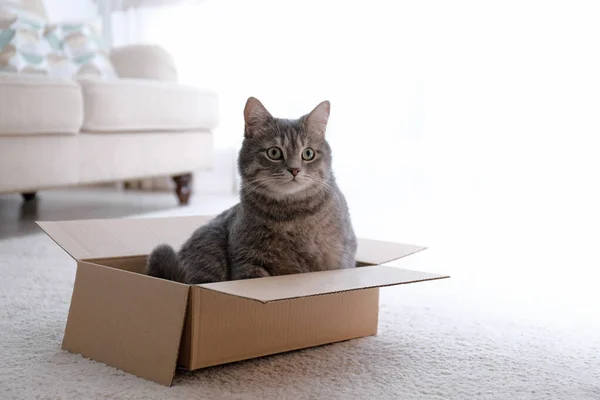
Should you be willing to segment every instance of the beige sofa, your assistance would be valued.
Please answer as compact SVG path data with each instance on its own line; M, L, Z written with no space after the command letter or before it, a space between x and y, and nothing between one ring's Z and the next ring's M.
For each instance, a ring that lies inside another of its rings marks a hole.
M173 176L180 203L188 203L192 171L211 168L213 164L212 131L217 126L218 104L217 96L209 90L179 85L172 57L158 46L135 45L112 49L111 59L119 76L118 80L78 79L62 79L39 75L0 73L0 193L22 193L25 199L33 198L36 192L43 189L165 176Z

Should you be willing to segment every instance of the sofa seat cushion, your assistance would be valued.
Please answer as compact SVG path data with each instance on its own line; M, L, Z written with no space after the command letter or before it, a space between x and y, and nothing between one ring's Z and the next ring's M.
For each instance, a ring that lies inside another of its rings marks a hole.
M143 79L125 78L114 80L104 80L81 78L79 82L82 89L84 108L84 120L82 128L83 132L109 133L114 132L145 132L174 130L179 131L186 131L211 130L217 125L217 96L211 91L198 89L170 82Z
M78 134L83 120L83 106L81 92L78 84L74 80L31 74L0 73L0 135L10 135L71 134Z

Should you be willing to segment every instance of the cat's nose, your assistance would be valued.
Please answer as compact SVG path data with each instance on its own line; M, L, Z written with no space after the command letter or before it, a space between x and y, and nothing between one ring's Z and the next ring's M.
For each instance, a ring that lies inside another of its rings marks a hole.
M289 168L288 170L294 177L297 176L300 171L300 168Z

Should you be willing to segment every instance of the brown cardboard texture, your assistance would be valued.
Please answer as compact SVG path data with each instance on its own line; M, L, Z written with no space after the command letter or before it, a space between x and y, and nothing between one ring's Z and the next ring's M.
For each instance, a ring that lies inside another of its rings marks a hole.
M379 314L379 287L447 278L449 276L407 270L382 264L422 251L423 247L397 243L360 239L357 255L358 268L197 285L187 285L146 276L143 272L147 256L156 244L167 243L178 249L195 229L209 221L213 216L187 216L189 217L38 222L39 226L60 246L77 260L77 272L62 347L67 350L121 369L140 377L170 386L177 365L191 370L376 334Z

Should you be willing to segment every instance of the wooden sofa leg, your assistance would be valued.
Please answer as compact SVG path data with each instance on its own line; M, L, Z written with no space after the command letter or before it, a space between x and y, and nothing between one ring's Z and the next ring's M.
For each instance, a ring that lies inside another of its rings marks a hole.
M176 185L175 191L179 201L179 205L188 205L191 194L192 174L185 174L183 175L174 176L173 179Z
M36 197L37 192L26 192L21 194L24 200L25 201L27 202L35 199Z

